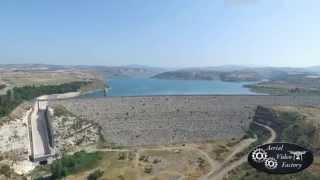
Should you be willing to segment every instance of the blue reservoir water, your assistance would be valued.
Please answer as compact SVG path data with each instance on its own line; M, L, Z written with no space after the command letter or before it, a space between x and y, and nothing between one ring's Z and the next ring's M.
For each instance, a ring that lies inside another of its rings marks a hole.
M126 79L111 79L106 82L110 88L108 91L107 96L133 96L156 95L218 95L242 95L257 94L252 92L247 88L243 87L243 85L251 83L247 82L234 82L212 81L176 80L149 79L147 78L128 78ZM95 92L88 95L90 96L103 96L103 92Z

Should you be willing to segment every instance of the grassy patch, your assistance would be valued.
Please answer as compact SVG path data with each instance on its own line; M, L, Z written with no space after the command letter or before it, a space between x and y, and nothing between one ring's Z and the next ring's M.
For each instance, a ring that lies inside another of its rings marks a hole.
M286 142L293 143L310 148L312 147L312 143L315 135L316 129L313 125L305 120L305 117L300 114L296 112L292 112L281 111L277 112L277 121L279 122L280 126L280 131L278 128L278 132L279 140Z
M225 159L227 153L230 151L228 147L223 145L218 145L217 147L213 149L213 153L215 154L215 159L218 160L222 160L220 161L224 160L224 157Z
M67 155L62 158L63 159L56 160L51 164L50 168L52 175L53 179L56 179L67 176L71 174L90 169L96 166L101 159L103 158L103 154L99 152L91 153L87 153L83 151L79 151L81 152L78 152L73 155Z
M100 175L101 175L100 179L116 179L114 180L121 179L125 179L136 180L136 177L138 172L137 171L133 166L134 166L132 158L129 157L134 156L135 156L135 152L103 152L103 156L102 159L94 168L83 171L76 173L73 174L67 177L67 179L74 180L84 179L88 179L91 174L98 170L101 172L105 172L103 174L99 173L96 173ZM124 160L123 158L119 159L120 154L124 154Z

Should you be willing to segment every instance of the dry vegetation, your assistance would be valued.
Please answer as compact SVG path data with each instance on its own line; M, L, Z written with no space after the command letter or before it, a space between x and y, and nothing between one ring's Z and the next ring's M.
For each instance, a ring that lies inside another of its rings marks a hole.
M207 143L203 143L193 144L194 147L203 151L207 153L213 159L219 162L221 162L225 160L234 150L239 143L243 140L245 140L242 138L230 138L232 139L228 139L212 140Z
M0 70L0 81L2 81L13 86L17 86L19 87L29 85L54 85L61 84L78 81L85 81L97 79L101 78L94 72L92 71L86 71L70 69L65 69L67 70L61 70L33 71L26 71L4 70Z
M203 143L185 144L179 144L164 146L148 146L132 147L128 149L99 149L85 148L92 152L97 151L98 153L103 154L103 157L96 163L76 171L67 176L66 179L74 180L81 179L87 179L90 175L97 174L99 175L101 179L112 180L158 180L177 179L196 180L208 174L211 169L218 168L225 159L223 158L231 154L244 139L243 138L239 139L234 138L229 140L220 140ZM221 146L230 150L221 155L219 160L213 158L217 157L217 152L221 150Z
M89 175L89 174L98 169L106 173L102 175L101 179L118 180L128 180L155 179L162 180L174 178L184 178L190 180L195 180L209 172L211 167L205 156L200 153L196 150L186 148L184 149L176 148L178 149L170 148L166 149L166 147L150 147L145 149L142 147L137 150L133 150L114 152L104 152L104 158L92 169L83 171L67 177L67 179L73 180L80 179L86 179Z
M93 172L94 170L99 169L105 172L103 175L103 178L113 180L120 179L118 180L125 179L130 179L134 180L138 172L134 169L134 165L133 161L125 157L125 159L119 159L119 152L103 152L103 157L96 166L96 168L81 172L77 174L68 176L66 179L72 180L85 179L89 176L89 174Z
M159 151L147 150L140 154L139 168L140 166L140 174L142 174L142 178L149 179L154 179L158 178L159 179L164 176L174 177L178 176L180 177L184 177L187 179L197 179L208 172L210 168L210 164L209 164L204 156L198 152L194 150L167 150ZM149 173L146 173L148 167L152 167Z

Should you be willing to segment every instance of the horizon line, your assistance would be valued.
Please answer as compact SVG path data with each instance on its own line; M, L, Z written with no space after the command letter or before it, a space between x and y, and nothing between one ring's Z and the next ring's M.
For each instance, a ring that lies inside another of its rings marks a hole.
M94 66L101 67L119 67L138 68L167 68L171 69L172 68L174 69L179 68L183 69L198 68L208 68L227 67L233 67L252 68L290 68L294 69L295 68L302 69L307 68L320 67L320 63L319 65L299 66L293 66L285 65L287 66L268 65L264 65L244 64L245 65L237 64L224 64L220 65L202 66L159 66L155 65L137 64L129 64L115 65L95 64L89 65L91 64L57 64L32 62L30 63L0 63L0 65L41 65L46 66L44 65L51 66L67 66L72 67L79 66L83 66L96 67Z

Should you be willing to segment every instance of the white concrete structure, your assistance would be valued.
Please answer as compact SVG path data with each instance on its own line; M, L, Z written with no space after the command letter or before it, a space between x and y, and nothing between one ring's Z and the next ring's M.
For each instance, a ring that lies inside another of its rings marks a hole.
M47 157L52 156L52 150L49 144L49 139L48 126L46 118L46 114L47 106L48 102L45 100L41 100L37 99L35 103L32 111L30 123L31 125L31 131L32 141L31 145L32 153L32 159L35 161L41 161L46 159Z

